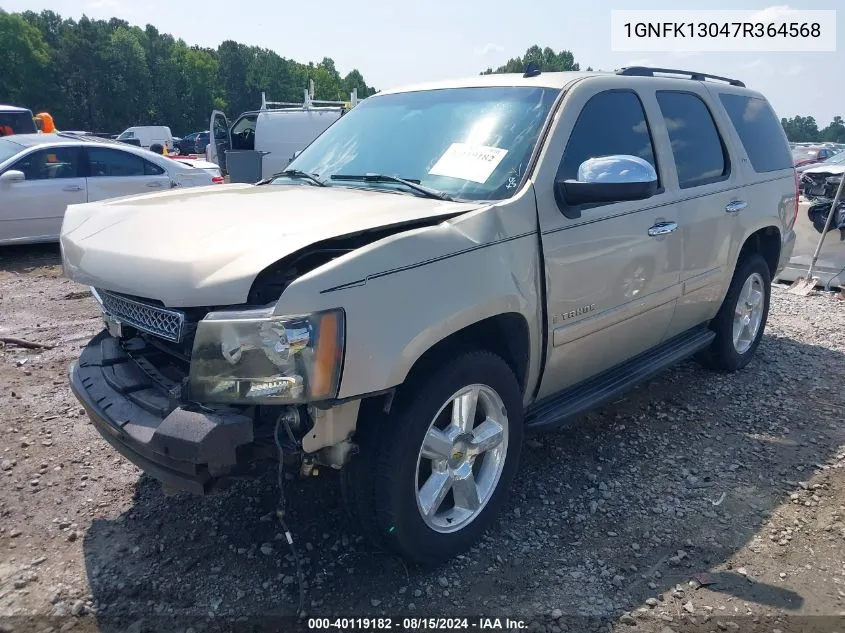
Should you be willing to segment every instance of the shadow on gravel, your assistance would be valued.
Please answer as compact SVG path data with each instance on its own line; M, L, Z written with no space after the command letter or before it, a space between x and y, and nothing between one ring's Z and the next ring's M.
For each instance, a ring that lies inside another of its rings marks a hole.
M649 614L671 606L677 622L688 602L701 615L703 602L690 580L702 577L707 589L785 612L799 613L806 597L754 579L755 571L731 570L730 558L743 548L778 548L774 535L759 533L774 510L784 503L802 503L814 512L813 491L800 485L845 442L841 413L845 400L839 379L845 372L842 353L767 334L753 363L736 375L709 373L690 361L643 386L624 399L586 416L564 430L529 441L512 495L501 516L476 548L438 570L426 572L408 567L394 556L371 550L345 515L334 473L288 482L289 518L305 567L307 612L315 616L479 616L521 617L536 630L564 630L563 621L569 617L569 630L605 629L623 612L635 612L656 595L662 600ZM177 615L192 617L194 631L214 630L215 619L237 616L279 617L295 613L299 592L292 559L273 515L277 494L272 472L263 472L257 481L242 482L220 497L164 496L155 482L143 476L137 485L133 507L115 521L96 520L84 540L85 561L101 631L178 630L160 624ZM553 610L565 619L548 624Z
M23 273L45 266L61 265L61 254L59 244L50 244L27 245L13 246L0 246L0 271Z

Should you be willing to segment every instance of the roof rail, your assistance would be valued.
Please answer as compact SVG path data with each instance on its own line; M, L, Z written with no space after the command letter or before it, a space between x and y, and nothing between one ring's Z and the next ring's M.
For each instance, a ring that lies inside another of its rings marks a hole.
M640 76L655 77L655 73L679 75L686 75L690 79L697 81L703 81L707 79L725 82L731 85L741 87L746 87L742 81L725 77L692 71L673 69L638 66L631 66L616 70L616 75L633 76Z

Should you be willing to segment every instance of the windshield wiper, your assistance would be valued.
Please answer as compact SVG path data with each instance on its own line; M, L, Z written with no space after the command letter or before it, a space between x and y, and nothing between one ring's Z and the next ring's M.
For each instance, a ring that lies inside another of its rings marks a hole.
M406 187L424 195L429 198L447 201L455 200L449 195L434 189L421 185L419 180L401 178L396 176L368 173L370 174L358 175L335 174L330 177L331 180L344 181L378 182L402 184Z
M267 178L261 180L256 183L258 185L266 184L279 177L287 177L293 179L306 179L313 183L314 185L324 187L329 185L327 183L319 179L317 174L311 174L300 170L292 169L287 169L273 174Z

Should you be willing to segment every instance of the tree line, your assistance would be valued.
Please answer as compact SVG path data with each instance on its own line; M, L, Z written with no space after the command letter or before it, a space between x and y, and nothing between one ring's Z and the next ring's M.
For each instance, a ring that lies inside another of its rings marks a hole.
M258 108L263 90L269 100L301 101L310 79L314 81L316 99L347 101L354 88L361 99L375 93L357 69L341 76L330 57L316 63L303 63L281 57L273 51L228 40L215 49L189 45L148 25L143 29L116 18L108 20L64 19L52 11L11 13L0 10L0 49L3 53L3 66L0 75L0 102L52 113L58 128L118 133L130 125L158 124L170 126L175 135L206 129L212 107L234 114Z
M791 118L783 118L781 122L790 141L801 142L826 142L845 143L845 123L841 116L835 116L832 122L820 130L813 116L796 116Z
M53 11L10 13L0 10L0 49L4 54L0 83L0 101L52 113L60 129L83 129L96 132L118 132L131 125L156 124L169 125L176 135L207 128L210 111L213 107L234 115L259 107L262 91L272 100L300 101L310 79L314 81L316 99L346 101L354 88L361 99L376 93L356 68L342 77L330 57L316 63L303 63L282 57L271 50L227 40L215 49L189 45L148 25L143 29L116 18L108 20L64 19ZM533 46L495 69L489 67L480 74L523 72L532 61L544 72L581 70L571 51ZM840 115L820 131L814 118L797 116L781 121L790 141L845 142L845 125Z

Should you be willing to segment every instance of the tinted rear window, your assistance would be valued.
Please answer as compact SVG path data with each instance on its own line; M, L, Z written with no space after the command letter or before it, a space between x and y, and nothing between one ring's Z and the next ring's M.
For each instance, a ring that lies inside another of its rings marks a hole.
M0 136L4 136L12 134L23 134L36 133L37 129L31 114L27 112L0 112Z
M761 173L791 168L793 164L790 151L781 125L771 107L763 98L722 93L720 98L738 134L755 171Z
M727 176L729 166L721 138L708 108L701 98L691 93L679 92L657 91L657 99L666 124L676 165L679 184L680 188L687 188L714 182Z

